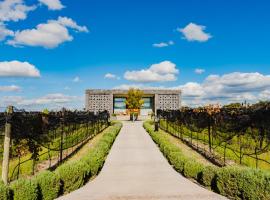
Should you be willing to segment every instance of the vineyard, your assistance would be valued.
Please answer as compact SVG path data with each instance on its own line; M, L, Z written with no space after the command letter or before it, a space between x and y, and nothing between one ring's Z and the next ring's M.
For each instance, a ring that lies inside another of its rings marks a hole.
M6 132L10 130L11 140L9 156L8 177L9 181L15 180L21 177L26 177L34 175L37 172L42 170L55 168L66 159L74 154L84 144L109 125L109 115L106 111L95 114L90 112L76 111L68 111L64 109L58 112L27 112L23 110L16 110L11 107L11 112L0 113L0 162L3 162L4 141ZM0 173L2 170L2 164L0 167Z
M159 110L158 113L160 127L186 143L193 148L214 161L221 166L234 164L238 164L261 169L270 169L270 103L265 102L261 102L250 106L237 104L233 106L225 106L221 107L213 105L194 109L192 108L185 107L178 111L163 111Z

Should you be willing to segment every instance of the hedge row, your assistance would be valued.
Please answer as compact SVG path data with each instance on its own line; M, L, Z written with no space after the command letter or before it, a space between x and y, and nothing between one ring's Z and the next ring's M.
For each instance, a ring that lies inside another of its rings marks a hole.
M149 134L173 167L180 173L186 177L194 179L204 186L218 193L231 199L258 200L270 200L270 176L269 172L254 169L250 168L238 167L225 167L221 168L213 166L207 166L194 160L189 158L182 153L181 149L169 141L169 139L166 135L162 134L162 130L155 132L152 125L151 121L144 122L144 127Z
M104 130L104 134L95 146L83 157L80 160L64 163L53 172L48 171L44 171L40 173L36 176L31 179L20 179L14 182L8 187L0 182L0 200L52 200L62 195L70 192L75 190L79 188L87 182L92 177L96 176L102 167L109 151L112 145L122 126L122 123L116 123Z

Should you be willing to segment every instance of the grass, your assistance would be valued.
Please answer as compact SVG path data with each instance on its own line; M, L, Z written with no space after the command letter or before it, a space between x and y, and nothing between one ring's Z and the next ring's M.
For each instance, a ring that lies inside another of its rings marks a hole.
M208 149L208 134L206 129L204 130L200 133L193 132L191 131L186 127L168 123L168 128L165 121L161 120L160 124L162 128L166 130L167 129L171 134L176 136L180 138L180 131L178 130L182 129L182 139L191 142L191 141L195 144L199 143L199 146L204 147L207 151ZM236 135L227 146L226 151L226 160L229 161L233 161L229 163L232 164L240 164L240 158L239 160L240 153L238 153L239 150L238 139ZM224 144L221 146L219 146L220 140L219 138L212 137L212 144L213 148L212 149L213 153L223 160L224 152L225 149ZM241 165L247 166L249 167L256 168L256 163L255 154L253 159L251 156L243 155ZM248 138L242 138L242 143L247 143L245 147L243 150L244 153L254 153L253 148L254 150L254 147L249 149L249 147L253 145L252 141ZM258 168L263 169L269 170L270 168L270 164L267 163L262 161L258 161ZM269 161L270 159L270 153L268 152L267 152L259 155L258 156L259 159L263 159ZM192 136L192 141L191 139ZM235 150L237 151L232 151Z
M97 132L95 128L90 126L88 130L90 134L86 135L86 127L85 125L81 125L77 130L69 130L67 127L64 131L68 133L66 138L65 139L63 147L67 149L63 151L63 157L67 156L68 155L72 152L84 141L89 139L97 134ZM20 161L21 163L20 168L19 177L28 177L33 175L33 160L31 160L31 153L29 152L22 156L19 161L18 157L11 158L9 166L9 177L12 181L18 177L16 176L18 168L16 168L16 167ZM51 158L52 162L52 164L56 164L58 161L59 151L55 151L55 150L48 151L48 149L44 147L41 147L39 154L38 161L36 161L35 166L35 172L45 169L49 167L49 157ZM60 140L60 134L56 133L57 137L53 139L53 142L49 143L49 148L54 149L59 148ZM0 167L0 175L2 172L2 162L1 160ZM40 168L36 166L43 166L41 165L46 165ZM77 143L79 144L74 146L71 144L75 144ZM103 130L104 126L100 128ZM60 131L60 129L59 129L55 131ZM13 170L14 172L13 176L12 177ZM68 132L68 131L72 131L73 132ZM72 146L74 147L69 147Z

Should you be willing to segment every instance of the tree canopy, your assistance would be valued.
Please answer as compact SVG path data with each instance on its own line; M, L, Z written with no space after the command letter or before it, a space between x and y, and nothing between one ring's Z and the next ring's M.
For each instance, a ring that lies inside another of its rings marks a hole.
M130 88L132 89L129 89L127 96L127 98L125 102L127 106L128 109L140 109L142 106L144 102L142 98L143 94L143 91L142 91L138 89Z

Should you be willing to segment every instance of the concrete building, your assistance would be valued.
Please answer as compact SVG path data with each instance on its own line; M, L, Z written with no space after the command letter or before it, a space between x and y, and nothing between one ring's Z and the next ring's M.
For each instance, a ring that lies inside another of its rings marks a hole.
M120 114L127 114L127 108L125 102L127 95L128 90L112 90L92 89L88 89L85 93L85 108L90 111L95 112L107 110L111 113ZM181 102L181 90L142 90L144 94L143 97L144 103L140 111L140 115L147 115L154 112L159 109L168 110L176 110L180 108Z

